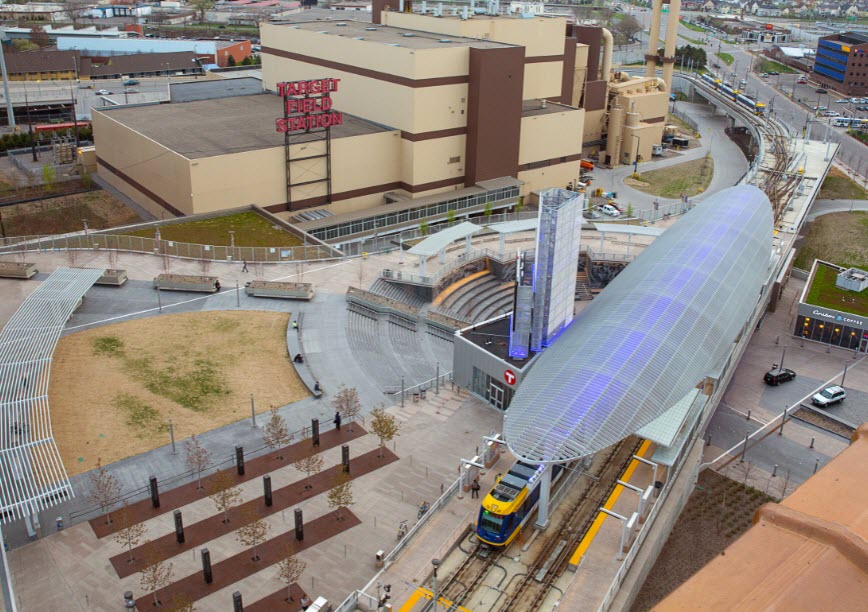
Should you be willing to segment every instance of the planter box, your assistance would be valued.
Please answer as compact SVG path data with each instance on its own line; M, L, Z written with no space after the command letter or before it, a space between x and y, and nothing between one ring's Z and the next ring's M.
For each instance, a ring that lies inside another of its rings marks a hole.
M96 282L95 284L99 285L122 286L127 280L127 275L126 270L106 269L103 274Z
M247 295L258 297L269 297L290 299L311 300L314 294L313 285L309 283L277 282L266 281L252 281L246 284L246 291Z
M4 262L0 262L0 277L11 278L17 278L28 279L35 275L38 271L36 264L30 263Z
M217 291L218 278L211 276L204 276L169 274L162 274L154 279L154 288L160 290L166 290L213 293Z

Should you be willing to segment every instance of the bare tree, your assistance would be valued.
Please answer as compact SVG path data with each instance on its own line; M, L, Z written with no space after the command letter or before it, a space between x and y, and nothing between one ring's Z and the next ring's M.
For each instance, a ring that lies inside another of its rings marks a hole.
M358 415L361 410L361 404L356 387L347 388L341 385L337 393L332 400L332 404L336 412L340 414L342 418L349 421L350 425L350 431L353 431L353 419Z
M287 597L286 601L292 601L291 584L297 583L306 568L306 563L297 557L294 543L290 539L283 553L283 558L278 563L278 576L287 584Z
M243 514L243 520L246 524L236 530L236 536L241 545L252 547L253 551L252 561L257 561L260 559L257 553L257 545L261 544L267 537L271 525L261 517L255 509L249 508Z
M211 264L211 260L203 258L198 260L199 268L203 276L207 276L210 270Z
M161 256L161 266L164 273L168 274L170 271L172 262L172 258L168 254L164 253Z
M317 454L315 449L311 447L305 451L305 455L294 462L293 466L300 472L305 472L308 478L314 473L320 472L324 463L322 458ZM304 488L310 488L309 484Z
M134 559L132 548L140 543L147 530L145 523L141 522L136 522L126 501L124 501L123 505L116 514L116 519L120 528L114 535L114 540L119 544L127 547L129 552L129 563L133 563Z
M289 433L286 421L279 415L277 407L272 407L269 420L263 428L263 438L267 446L273 450L278 448L278 458L283 461L284 457L282 450L295 438Z
M341 470L336 475L333 487L329 491L327 495L327 500L330 507L337 510L337 517L340 522L345 519L342 510L354 504L352 485L349 475Z
M115 477L104 468L101 463L101 458L98 458L96 469L90 472L88 476L90 487L87 497L89 501L98 505L102 511L106 513L107 524L112 524L110 509L117 502L120 496L121 488Z
M383 449L385 445L399 435L400 426L395 417L387 413L383 406L372 410L371 415L371 431L378 437L380 449L379 457L383 458Z
M119 258L119 252L117 248L108 248L107 251L108 264L110 269L117 269Z
M262 280L264 277L265 266L263 262L254 262L252 265L254 272L255 278L258 280Z
M185 461L188 468L197 474L197 489L202 490L201 475L211 462L210 452L204 448L194 434L186 441L185 446L186 456Z
M788 494L791 482L791 473L789 469L788 469L784 478L780 480L779 485L779 499L782 501Z
M140 575L140 584L143 589L147 591L152 591L154 603L154 607L161 606L157 596L157 591L171 583L173 575L173 564L161 559L162 556L156 544L152 542L146 546L144 560L145 566Z
M79 254L78 250L75 248L70 248L69 244L67 244L66 257L69 267L76 267L77 265Z
M209 496L218 510L224 513L223 523L230 522L229 515L229 511L236 506L241 493L240 489L235 485L232 476L226 471L219 471L211 477L209 489Z
M91 3L86 0L63 0L62 3L69 18L75 26L77 25L79 20L83 15L86 9Z

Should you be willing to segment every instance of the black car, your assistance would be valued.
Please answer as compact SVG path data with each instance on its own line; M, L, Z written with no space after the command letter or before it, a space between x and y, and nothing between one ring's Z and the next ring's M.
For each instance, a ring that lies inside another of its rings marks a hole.
M821 94L827 94L828 92L826 89L822 88L818 88L817 90L816 88L816 93Z
M784 382L790 381L796 379L796 373L789 369L776 367L775 367L764 375L764 382L769 385L777 386Z

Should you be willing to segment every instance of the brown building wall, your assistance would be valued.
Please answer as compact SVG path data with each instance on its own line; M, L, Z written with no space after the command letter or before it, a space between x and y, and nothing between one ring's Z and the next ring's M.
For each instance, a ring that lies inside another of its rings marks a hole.
M588 45L587 76L587 81L594 81L598 79L600 63L600 56L602 44L602 34L600 26L586 26L574 25L572 28L572 36L576 38L578 42Z
M578 100L573 100L574 85L575 83L576 55L577 51L576 47L578 40L574 37L566 37L564 44L564 53L563 70L561 88L561 94L559 101L564 104L571 105L577 104Z
M468 88L468 131L466 145L466 171L465 186L471 186L480 181L507 176L516 176L518 169L522 108L524 65L524 49L520 47L490 49L470 48L470 80Z

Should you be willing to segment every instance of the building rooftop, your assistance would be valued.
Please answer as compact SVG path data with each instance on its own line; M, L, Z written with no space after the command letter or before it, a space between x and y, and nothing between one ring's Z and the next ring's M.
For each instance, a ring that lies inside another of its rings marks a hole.
M204 79L170 84L170 95L172 103L182 103L235 96L257 95L263 93L263 89L261 79L248 76L243 76L238 78L220 79Z
M524 117L551 114L566 111L576 110L576 108L571 106L553 102L547 100L543 106L543 100L527 100L522 102L522 116Z
M276 131L275 121L283 116L281 97L273 94L261 94L228 97L182 103L162 104L93 109L190 159L195 159L281 146L284 146L284 135ZM342 125L332 128L332 139L389 131L390 128L369 122L344 112ZM304 142L300 136L297 142Z
M868 489L864 486L865 468L868 463L868 424L863 424L854 434L852 444L779 504L771 503L762 506L754 516L754 525L728 548L655 607L658 611L693 610L821 610L826 609L849 610L864 609L868 582Z
M528 358L517 360L509 356L510 315L504 315L499 318L460 330L460 336L491 354L507 362L519 370L527 366L536 355L532 353Z
M284 24L280 27L285 27L316 32L325 35L331 35L412 49L424 49L466 47L482 48L486 49L510 47L515 46L509 44L470 38L457 37L411 29L386 26L351 20L339 21L309 21Z

